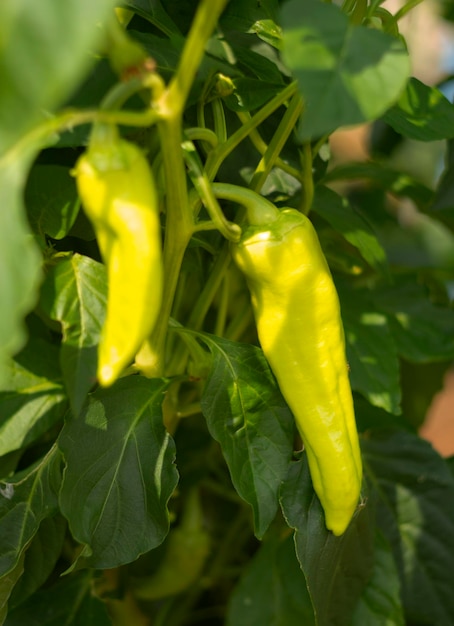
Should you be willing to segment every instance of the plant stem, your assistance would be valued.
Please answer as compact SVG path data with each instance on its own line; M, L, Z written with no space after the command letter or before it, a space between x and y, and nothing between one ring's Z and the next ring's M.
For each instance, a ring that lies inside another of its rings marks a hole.
M167 330L184 254L194 230L194 217L189 205L185 166L181 146L183 137L182 117L186 100L198 69L202 60L206 43L214 30L227 0L202 0L199 4L175 74L168 87L159 99L154 103L159 113L158 131L160 139L166 188L166 225L163 254L163 260L165 280L162 304L157 323L150 338L146 341L136 357L136 363L139 370L148 377L159 377L165 374L165 354Z
M199 4L176 71L160 103L161 112L166 116L182 113L186 100L203 57L206 43L215 29L221 14L228 0L202 0Z
M414 8L424 0L409 0L406 4L399 9L395 14L394 17L396 21L400 20L403 17L411 10Z
M268 146L256 129L254 129L249 134L249 139L260 154L262 156L264 156L268 148ZM284 161L278 156L275 161L275 166L297 179L299 178L299 171ZM251 119L250 113L237 112L237 115L241 122L244 124Z
M296 123L303 109L303 104L299 94L295 94L292 98L285 113L274 134L265 153L259 163L257 167L249 187L257 192L261 189L273 167L288 138L293 131Z
M213 180L221 164L226 158L250 133L254 129L258 126L283 104L297 92L297 83L293 82L276 95L253 116L234 133L230 136L226 142L217 146L218 147L211 151L207 160L205 168L209 179Z
M168 325L181 267L185 251L193 232L194 224L188 201L185 167L181 149L182 127L180 114L159 121L158 125L163 157L163 162L166 190L166 226L163 253L163 260L165 280L162 303L159 317L150 339L146 342L136 358L137 367L148 377L159 377L165 373L165 345Z
M34 146L42 146L55 134L63 131L70 130L75 126L97 122L138 127L152 126L159 118L158 112L150 109L142 112L122 111L111 111L95 109L81 110L67 110L55 117L40 123L23 136L4 153L0 160L0 165L15 161L22 154Z

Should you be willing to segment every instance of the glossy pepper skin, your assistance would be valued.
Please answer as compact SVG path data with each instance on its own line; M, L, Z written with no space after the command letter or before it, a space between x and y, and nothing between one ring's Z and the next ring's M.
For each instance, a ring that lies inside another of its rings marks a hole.
M107 267L108 277L108 293L106 317L98 349L98 379L101 385L109 386L133 360L145 339L150 335L158 316L162 294L162 256L158 200L153 176L145 156L138 147L115 134L106 141L93 144L79 159L74 169L79 194L86 213L93 225L102 257Z
M309 219L294 209L284 209L276 214L276 219L267 226L248 226L240 242L232 246L233 258L246 277L250 292L260 343L285 399L294 415L297 427L304 443L314 488L324 508L326 525L336 536L344 533L352 517L359 500L362 477L362 466L345 351L345 342L337 293L316 233Z

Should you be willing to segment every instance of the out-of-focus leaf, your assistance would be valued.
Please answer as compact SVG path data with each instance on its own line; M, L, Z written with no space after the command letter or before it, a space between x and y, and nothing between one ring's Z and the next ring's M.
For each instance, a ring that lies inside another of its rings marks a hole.
M314 626L315 622L310 598L307 590L305 578L299 566L295 553L292 537L288 536L285 540L275 537L264 542L249 564L247 569L242 576L230 599L226 622L227 626L302 626Z
M29 598L26 602L10 612L5 622L4 626L55 626L69 625L74 626L112 626L112 621L107 611L106 604L99 599L93 592L93 572L85 571L65 577L52 586L38 592Z
M63 102L82 77L93 57L87 52L94 47L101 34L100 24L114 5L114 0L68 0L64 2L45 0L35 3L2 0L0 4L0 39L2 51L0 58L0 156L0 301L0 381L3 375L3 368L8 358L16 353L26 342L22 320L34 305L41 276L39 251L33 241L24 217L23 194L27 173L32 160L42 146L35 138L23 139L24 134L48 116L48 112ZM22 137L20 145L13 145Z
M388 316L389 326L394 338L399 355L411 362L424 363L447 360L454 357L454 310L436 305L432 303L425 288L412 279L395 279L393 286L383 287L374 291L373 295L375 307L380 310Z
M421 141L431 141L442 140L454 137L454 105L435 87L426 85L415 78L411 78L396 104L384 115L383 120L399 133L409 138Z
M0 130L0 155L4 152L14 141L41 120L45 119L45 113L62 103L86 71L94 57L87 52L93 50L102 35L99 25L115 4L114 0L68 0L62 3L51 0L42 0L38 3L19 3L15 0L2 0L0 7L0 39L3 43L0 61L0 118L2 122Z
M356 289L352 290L340 282L337 286L341 303L342 315L346 339L347 358L350 366L350 379L352 388L362 394L372 404L396 415L400 413L400 403L401 399L399 366L395 341L385 314L378 311L368 291Z
M337 181L362 181L370 187L389 191L397 196L407 197L413 200L417 206L422 208L427 207L433 196L433 191L408 174L394 170L380 163L367 162L365 163L351 163L338 166L334 168L324 176L321 182L326 183Z
M22 195L31 156L29 153L12 161L0 158L0 224L0 382L5 377L5 366L10 357L23 347L26 337L23 319L35 304L38 286L41 279L41 256L25 221Z
M440 626L448 626L454 622L454 597L450 583L451 574L454 569L454 479L446 463L429 444L411 433L402 431L371 434L363 443L366 473L375 487L378 498L377 509L379 526L391 545L400 576L404 611L407 624L436 624Z
M354 25L337 6L314 0L290 0L283 5L282 12L283 38L283 58L298 80L305 106L299 133L301 140L306 140L329 133L342 126L362 123L375 119L382 114L397 100L409 77L410 68L409 57L402 41L378 30Z

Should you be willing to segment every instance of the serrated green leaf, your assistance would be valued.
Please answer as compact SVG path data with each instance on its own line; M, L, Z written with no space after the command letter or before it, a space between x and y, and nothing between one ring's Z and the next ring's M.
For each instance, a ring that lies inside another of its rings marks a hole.
M400 583L396 566L389 545L381 534L377 532L375 540L374 555L374 564L372 574L355 608L350 626L405 626L405 623L400 596Z
M356 247L371 267L385 276L390 275L385 252L372 227L362 215L350 205L347 199L343 198L328 188L318 185L315 190L315 194L313 202L312 209L322 217L352 245Z
M283 58L298 80L305 103L305 108L299 132L300 140L307 140L329 133L342 126L362 123L375 119L395 102L404 88L410 72L409 57L402 41L378 30L354 25L336 5L323 3L318 0L291 0L282 7L283 45Z
M445 308L432 303L425 288L412 279L396 280L394 286L384 287L376 290L373 295L376 308L388 316L390 329L393 335L399 355L411 362L424 363L447 360L454 357L454 311L450 308Z
M31 338L26 346L15 358L9 362L5 380L0 386L0 404L2 408L0 416L0 456L29 444L37 439L62 417L66 408L66 398L61 379L61 374L58 364L58 348L41 338Z
M93 592L93 572L88 571L66 576L54 585L39 592L30 597L26 602L10 612L3 626L23 626L27 625L46 626L112 626L112 621L107 611L107 606Z
M0 577L12 571L17 565L31 539L35 536L42 520L53 515L57 509L57 498L54 490L57 479L55 475L58 473L60 456L58 450L54 447L45 457L32 468L14 476L12 480L0 482Z
M449 581L454 570L454 479L445 462L427 442L408 432L379 432L365 440L363 448L366 472L378 493L378 524L392 547L401 580L403 603L407 623L449 626L454 622L454 598Z
M307 590L304 576L296 558L292 537L288 536L285 540L275 537L265 542L259 549L241 578L230 599L226 622L227 626L302 626L311 626L315 624L311 603Z
M25 192L25 200L28 217L34 232L42 236L47 235L58 240L66 236L74 223L77 216L80 205L74 180L71 176L68 168L58 165L50 165L38 164L33 167L29 175Z
M305 454L290 466L289 474L281 489L281 508L288 525L295 530L294 538L297 557L306 580L318 626L329 624L333 626L348 626L351 614L373 566L373 543L374 539L373 508L370 504L359 506L352 521L344 534L338 538L325 528L323 509L313 489Z
M352 388L362 394L372 404L396 415L401 414L400 406L401 398L399 365L395 341L390 329L386 315L378 311L367 290L352 290L345 285L337 284L341 304L342 316L345 332L347 357L350 368L350 379Z
M383 120L397 132L408 138L420 141L430 141L443 140L454 137L454 107L438 88L424 84L415 78L411 78L396 104L384 115Z
M278 511L278 492L280 484L287 474L293 447L294 429L294 420L279 390L269 367L261 351L252 345L242 344L204 334L199 337L210 349L213 359L201 400L201 407L211 434L220 444L230 472L234 486L240 496L251 505L254 514L255 534L261 538Z
M156 547L164 540L169 528L167 503L178 481L178 474L174 465L175 445L163 426L161 406L168 382L160 379L146 379L136 375L118 380L110 389L100 389L91 395L82 413L77 417L70 417L62 430L58 444L63 453L66 464L60 498L61 511L68 520L72 535L85 546L76 565L97 568L112 568L133 561L140 555Z
M88 392L96 380L97 354L97 347L102 326L104 321L107 295L107 280L105 266L85 256L75 254L63 259L49 269L42 287L40 303L42 309L51 319L59 322L62 328L63 336L60 358L60 363L73 412L79 414Z

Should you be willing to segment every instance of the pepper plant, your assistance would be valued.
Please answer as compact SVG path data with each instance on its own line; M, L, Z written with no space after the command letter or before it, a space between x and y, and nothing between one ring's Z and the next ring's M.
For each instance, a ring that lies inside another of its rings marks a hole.
M414 79L400 21L418 2L407 0L394 15L378 0L197 0L130 0L121 6L113 0L3 1L0 5L0 558L0 623L9 626L93 625L362 626L450 626L454 621L451 579L454 566L454 482L451 464L417 434L454 355L454 314L451 306L454 263L453 141L454 107L439 90ZM261 216L292 213L311 223L321 244L309 249L307 264L331 276L340 302L340 312L311 288L295 289L293 274L301 265L292 256L268 270L274 288L293 295L266 325L256 311L261 292L233 261L235 247L247 231L251 205ZM321 410L337 378L323 340L337 315L344 346L361 449L363 480L353 489L355 509L334 533L324 524L333 499L345 497L335 486L343 461L348 475L359 477L357 449L342 439L334 456L304 416L312 411L332 434L338 418ZM411 140L429 145L447 139L447 165L438 183L423 182L417 174L395 167L394 148ZM338 164L330 155L331 135L340 128L363 124L371 127L370 161ZM274 322L291 322L281 333L287 345L309 346L303 365L285 360L289 352L274 345L270 356L263 328L272 329ZM117 372L105 368L106 327L129 346ZM80 182L81 163L95 154L95 171L110 173L106 188ZM119 220L92 212L102 193L130 211ZM151 240L147 223L130 207L146 197L160 215ZM315 460L328 470L330 497L321 504ZM295 389L299 376L326 383L321 397L314 388ZM130 156L145 162L145 174L129 180Z

